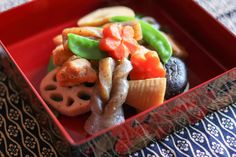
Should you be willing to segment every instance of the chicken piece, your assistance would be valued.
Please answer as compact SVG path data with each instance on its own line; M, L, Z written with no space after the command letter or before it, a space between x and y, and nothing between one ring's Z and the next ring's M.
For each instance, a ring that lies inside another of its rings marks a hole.
M92 67L89 61L85 59L81 58L77 58L77 59L68 60L68 61L64 63L62 67L58 70L56 77L57 81L59 82L61 86L71 86L78 85L82 83L92 83L96 82L97 78L97 76L96 72Z
M54 65L60 66L70 58L73 54L73 53L68 50L65 50L63 46L64 45L58 45L52 52L52 56Z
M87 120L84 127L87 132L92 135L102 130L119 124L125 121L122 106L125 101L128 94L129 84L127 78L129 73L132 69L132 65L128 59L123 59L120 63L115 69L113 73L112 86L110 97L107 103L103 103L100 96L97 85L96 86L96 92L92 95L91 100L91 109L92 113L88 119Z

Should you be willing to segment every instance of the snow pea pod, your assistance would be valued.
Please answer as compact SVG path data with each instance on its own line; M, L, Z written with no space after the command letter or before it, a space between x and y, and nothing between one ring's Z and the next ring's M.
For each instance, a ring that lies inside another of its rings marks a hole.
M99 41L95 40L89 38L74 34L70 33L68 35L68 46L71 51L76 55L82 58L94 60L99 60L106 57L106 53L100 50L99 47Z
M172 47L170 43L167 38L161 31L157 30L148 23L142 20L139 20L142 29L143 39L155 49L160 57L164 64L166 64L170 58L172 54Z
M143 20L137 19L138 20L140 24L142 29L143 39L156 50L161 59L164 64L167 63L170 58L172 54L172 47L166 36L160 31L156 29L151 25ZM111 22L124 22L132 20L136 19L135 18L126 16L115 16L110 19Z

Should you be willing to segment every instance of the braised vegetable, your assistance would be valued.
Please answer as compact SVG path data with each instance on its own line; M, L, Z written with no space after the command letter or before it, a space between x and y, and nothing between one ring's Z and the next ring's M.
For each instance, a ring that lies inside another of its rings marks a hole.
M142 20L137 20L140 22L142 30L143 35L143 39L156 50L164 64L168 61L172 54L172 48L170 43L165 35L160 31L154 28L153 26L146 22ZM112 22L120 22L129 21L134 19L133 17L121 16L115 16L117 17L113 17L109 20Z
M100 95L101 98L104 103L105 103L109 100L110 96L110 92L112 87L112 78L113 72L115 68L116 64L115 60L110 57L106 57L106 58L100 60L99 63L99 75L98 88Z
M176 95L185 90L187 84L187 71L184 63L177 58L171 57L173 52L173 56L184 57L183 49L181 48L170 34L165 34L162 28L154 18L135 15L133 10L124 6L115 6L98 9L90 13L79 19L75 27L66 28L53 39L56 46L52 53L52 58L48 69L50 70L57 66L42 81L40 85L40 91L44 100L61 113L70 116L76 116L84 113L89 112L89 116L85 123L84 128L87 133L91 135L105 129L119 124L125 121L123 106L127 104L138 111L143 111L151 107L161 105L165 99ZM132 115L126 115L127 117Z
M183 92L184 91L186 87L188 82L187 75L187 69L183 61L178 58L174 57L171 57L167 64L165 66L167 74L166 76L167 80L167 86L165 98L167 98L167 99L172 97Z
M60 113L64 115L71 116L75 116L86 113L86 112L90 111L90 100L89 98L92 94L94 90L93 87L87 87L83 85L83 84L71 87L63 87L58 83L60 82L55 81L55 76L59 68L55 68L55 69L48 73L42 80L40 84L40 89L41 95L44 99L52 108L56 110ZM85 97L86 95L86 99L84 99Z
M143 33L143 37L145 41L153 47L158 53L161 59L164 63L167 63L172 54L172 48L170 43L166 37L162 32L157 30L149 24L148 23L141 20L140 21Z
M102 130L119 124L125 121L122 106L125 101L128 94L129 85L128 82L127 77L132 67L129 60L125 59L123 59L116 67L113 74L112 87L110 95L110 98L107 103L103 103L103 102L100 97L100 93L97 91L97 93L92 96L91 101L91 107L92 113L85 123L85 130L91 135L98 132Z
M130 80L129 83L129 90L128 95L126 99L126 103L131 106L135 108L139 111L143 111L153 106L157 106L164 102L164 98L166 87L166 78L151 78L153 79L137 80Z
M143 47L141 47L139 51L132 55L131 54L131 59L130 59L133 66L133 68L131 72L130 71L130 76L131 80L139 80L153 78L161 77L165 77L166 72L161 62L160 61L158 54L154 51L151 51Z
M134 53L138 48L138 44L136 40L134 38L134 30L131 26L127 25L128 26L122 26L121 24L115 23L114 24L110 24L104 27L103 32L103 37L100 41L99 46L100 49L108 53L108 56L110 56L117 60L121 60L124 58L128 57L128 55Z
M68 37L68 45L70 50L75 54L80 57L87 59L98 60L103 58L106 57L106 53L105 53L99 49L99 41L95 40L85 37L79 35L71 34L69 32Z

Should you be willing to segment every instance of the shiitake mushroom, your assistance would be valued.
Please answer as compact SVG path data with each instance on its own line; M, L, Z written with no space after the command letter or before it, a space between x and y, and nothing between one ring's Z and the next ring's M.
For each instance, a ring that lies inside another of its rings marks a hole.
M166 90L165 99L168 99L181 93L184 91L187 85L188 81L187 73L187 69L185 63L180 59L176 57L171 57L167 63L165 65L166 71L167 85Z

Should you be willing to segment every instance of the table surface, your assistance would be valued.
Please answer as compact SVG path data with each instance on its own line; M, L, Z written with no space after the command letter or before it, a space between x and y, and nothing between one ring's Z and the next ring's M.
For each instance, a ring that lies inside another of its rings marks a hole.
M131 156L137 156L141 157L148 156L153 157L164 156L168 157L179 156L195 156L199 157L214 156L231 156L236 157L236 103L229 106L207 116L202 120L195 124L184 128L168 136L161 141L153 141L145 148L130 155ZM16 101L20 101L20 99L17 95L17 91L13 88L11 80L8 79L6 74L3 73L0 67L0 156L45 156L60 156L60 153L56 152L50 139L50 135L42 128L38 125L37 121L32 114L30 110L30 106L26 104L14 105ZM194 0L208 11L231 31L236 35L236 0ZM15 6L25 3L30 0L0 0L0 12L4 11Z

